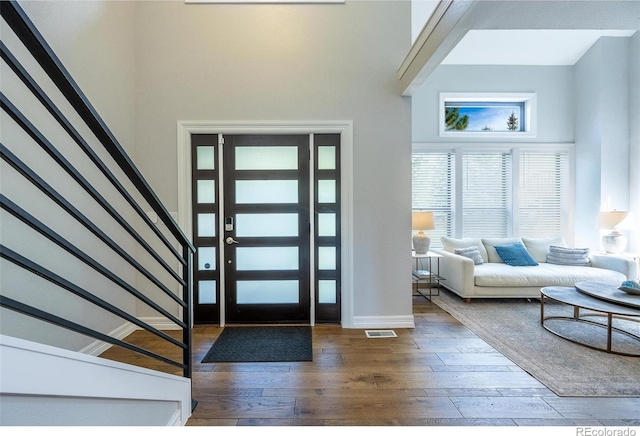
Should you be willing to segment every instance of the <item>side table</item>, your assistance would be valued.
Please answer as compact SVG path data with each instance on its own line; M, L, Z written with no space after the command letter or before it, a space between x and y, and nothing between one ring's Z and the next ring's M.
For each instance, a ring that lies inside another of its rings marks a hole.
M419 295L430 300L432 296L439 295L441 281L446 280L439 275L440 272L439 267L440 259L444 256L437 253L429 251L425 254L417 254L412 250L412 257L414 261L414 267L412 272L413 290L416 293L413 295ZM422 293L420 285L425 285L428 290L428 294Z

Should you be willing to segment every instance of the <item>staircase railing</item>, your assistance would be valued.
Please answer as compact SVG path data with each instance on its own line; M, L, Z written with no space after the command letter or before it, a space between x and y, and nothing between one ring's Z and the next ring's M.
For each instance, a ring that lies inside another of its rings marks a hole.
M132 313L76 283L75 277L67 277L20 253L18 247L0 245L2 259L79 298L86 304L110 317L114 316L138 329L143 329L182 351L182 359L172 358L127 342L95 327L81 324L54 313L56 303L35 305L33 294L26 302L2 292L0 299L1 307L106 343L119 346L181 369L184 377L191 378L191 268L194 248L82 91L18 3L2 1L0 5L2 18L73 109L75 122L53 101L61 97L52 98L5 44L0 42L2 60L47 112L41 112L52 119L66 134L65 147L72 143L84 154L103 178L104 185L120 196L121 203L130 207L125 212L118 208L87 175L87 170L78 169L37 126L38 120L31 119L4 92L0 93L1 107L14 127L19 126L24 143L12 138L1 144L0 149L4 171L10 168L22 177L20 183L29 183L60 209L48 213L63 214L66 224L81 232L88 232L103 244L98 251L112 251L139 280L126 280L118 269L104 264L85 248L80 247L63 234L37 217L24 206L24 197L7 195L3 186L0 201L2 210L30 232L43 236L60 252L72 257L83 265L82 274L89 270L109 283L110 292L127 294L135 299L134 307L144 306L177 329L182 329L182 339L177 339ZM51 183L46 170L33 168L15 150L24 151L28 155L36 154L58 173L62 170L92 202L112 219L107 229L97 223L71 201ZM136 285L140 281L145 281L145 289L139 289ZM94 137L79 133L88 129ZM154 223L154 213L163 226ZM124 248L121 240L132 241ZM105 149L98 152L97 142ZM49 300L46 295L42 295L41 301Z

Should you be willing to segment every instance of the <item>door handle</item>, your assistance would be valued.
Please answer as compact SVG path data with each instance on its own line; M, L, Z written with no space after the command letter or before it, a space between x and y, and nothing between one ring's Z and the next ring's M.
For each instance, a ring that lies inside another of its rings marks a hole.
M231 237L227 237L225 240L225 242L229 245L233 244L237 244L240 243Z

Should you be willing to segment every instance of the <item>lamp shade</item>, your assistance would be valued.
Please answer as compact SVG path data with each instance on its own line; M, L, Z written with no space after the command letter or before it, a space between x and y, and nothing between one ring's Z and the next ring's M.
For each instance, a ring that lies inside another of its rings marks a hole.
M604 229L629 230L634 229L633 213L626 211L617 211L613 210L615 211L600 212L599 217L599 228Z
M412 212L412 230L430 230L435 229L435 226L433 212L420 211L418 212Z

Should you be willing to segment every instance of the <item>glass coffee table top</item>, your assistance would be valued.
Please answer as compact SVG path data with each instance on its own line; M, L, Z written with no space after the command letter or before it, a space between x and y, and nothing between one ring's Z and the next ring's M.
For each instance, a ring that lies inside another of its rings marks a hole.
M640 309L640 295L630 294L621 290L616 287L606 283L584 281L575 284L575 288L579 291L587 295L603 300L623 305L637 309Z

